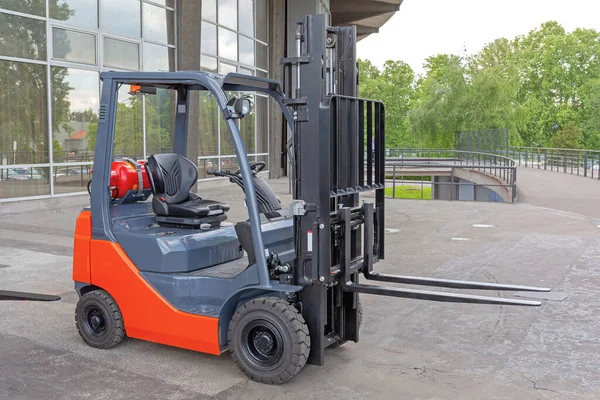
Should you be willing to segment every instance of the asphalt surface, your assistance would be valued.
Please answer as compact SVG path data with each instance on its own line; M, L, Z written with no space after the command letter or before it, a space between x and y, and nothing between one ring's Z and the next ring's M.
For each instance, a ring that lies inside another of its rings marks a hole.
M70 282L74 220L87 199L81 198L60 209L11 214L5 207L0 223L0 289L19 290L61 294L62 300L54 303L0 302L0 399L352 399L600 399L600 302L600 221L593 199L584 206L577 202L577 213L525 204L501 204L429 201L387 200L387 227L401 230L386 234L386 260L375 266L382 272L552 287L556 300L545 300L541 308L440 303L363 295L364 319L360 342L328 350L324 367L308 366L290 382L281 386L266 386L247 380L227 354L217 357L130 339L111 350L96 350L85 345L75 331L74 310L77 298ZM227 199L231 204L230 222L245 217L239 188L222 182L201 185L199 192L204 198ZM272 183L286 202L287 180ZM511 296L516 294L478 291L478 295ZM482 229L472 224L494 225Z

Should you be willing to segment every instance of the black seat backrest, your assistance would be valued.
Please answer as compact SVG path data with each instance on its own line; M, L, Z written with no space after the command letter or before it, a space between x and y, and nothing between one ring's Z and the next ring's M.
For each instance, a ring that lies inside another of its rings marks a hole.
M196 183L198 176L198 171L196 165L188 159L182 156L172 153L154 154L148 158L147 169L152 189L153 195L163 197L166 203L171 204L177 204L189 199L190 188Z

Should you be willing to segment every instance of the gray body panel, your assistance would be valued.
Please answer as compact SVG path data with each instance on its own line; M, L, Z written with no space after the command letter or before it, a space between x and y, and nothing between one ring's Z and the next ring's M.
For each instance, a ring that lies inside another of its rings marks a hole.
M220 264L241 258L243 254L233 226L215 228L207 230L162 227L157 224L151 203L138 203L112 207L113 213L113 232L121 246L139 270L144 271L162 273L170 273L187 272Z

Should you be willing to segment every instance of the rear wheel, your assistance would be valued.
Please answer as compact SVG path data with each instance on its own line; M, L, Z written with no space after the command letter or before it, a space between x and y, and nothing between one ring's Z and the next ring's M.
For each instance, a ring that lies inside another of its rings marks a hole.
M95 290L82 295L77 304L75 316L77 330L82 338L89 346L104 349L112 348L121 342L125 336L125 330L122 316L119 307L113 298L105 290Z
M306 363L310 349L310 338L308 328L303 317L294 307L284 300L272 297L264 297L252 300L239 307L231 319L228 334L228 343L233 359L241 370L251 379L262 383L273 384L280 384L287 381L297 374Z

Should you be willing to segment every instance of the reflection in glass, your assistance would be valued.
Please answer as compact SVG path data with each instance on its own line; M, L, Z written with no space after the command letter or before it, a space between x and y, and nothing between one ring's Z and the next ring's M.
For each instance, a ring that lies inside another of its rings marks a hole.
M260 155L262 156L257 156L257 162L261 162L261 161L265 163L266 165L263 171L268 171L269 169L269 159L268 155Z
M0 60L0 80L1 84L0 107L0 165L9 164L26 164L45 163L49 161L47 114L47 91L46 66L40 65Z
M266 45L261 44L258 42L256 42L256 67L263 69L268 69L268 49Z
M268 153L268 138L269 134L268 121L268 108L269 98L261 96L256 96L255 109L257 145L257 153Z
M218 40L219 49L218 50L219 56L232 60L237 61L237 34L229 30L219 27Z
M93 161L93 153L96 141L98 122L99 88L99 77L98 72L59 67L51 67L52 85L52 108L53 158L54 162L80 162Z
M145 95L146 135L146 147L147 151L145 157L153 154L162 153L168 153L172 152L173 119L174 96L176 92L172 90L158 88L156 95Z
M220 64L219 62L219 68L218 73L224 75L228 74L229 73L233 73L237 72L237 67L234 65L229 64L221 62Z
M210 72L217 73L218 68L217 67L217 58L203 55L201 57L201 70Z
M0 164L0 198L23 197L29 196L50 195L49 168L38 167L16 168L3 168Z
M0 0L0 8L34 15L39 16L45 16L45 0L30 0L26 1L18 0Z
M216 25L210 24L211 23L202 22L201 27L201 52L205 54L216 55L217 53L217 34Z
M254 71L250 69L241 67L239 69L239 73L252 76L254 75Z
M87 190L87 184L91 179L91 173L92 165L83 165L79 166L57 166L53 168L52 177L54 181L54 193L62 193L83 192Z
M239 59L240 63L244 63L245 64L254 66L254 40L245 37L241 35L239 37Z
M53 29L53 58L76 62L91 64L96 64L96 39L95 35L77 32L55 27Z
M140 38L141 19L140 14L140 0L101 0L101 27L104 31L120 35Z
M114 148L113 157L116 159L126 157L137 159L142 159L144 155L143 150L142 107L142 95L133 96L128 94L129 89L129 85L124 85L119 88L118 94L119 102L117 106Z
M173 8L174 6L174 1L176 0L145 0L148 1L159 4L165 6Z
M202 18L208 20L215 22L217 17L216 12L217 9L216 4L216 0L203 0L202 3Z
M33 19L2 13L0 13L0 55L29 59L46 60L46 31L45 22Z
M174 44L174 12L163 8L144 3L143 6L143 33L144 39L169 44Z
M242 139L244 145L248 154L255 152L255 109L251 113L247 115L243 118L239 120L239 124L240 132ZM254 107L255 101L255 96L251 96L251 100Z
M199 179L210 178L214 178L214 176L207 174L207 170L219 170L218 158L205 158L201 159L198 159L197 163L199 175Z
M104 66L111 67L133 70L139 70L139 44L104 37L104 49L105 55L104 62Z
M268 19L267 0L254 0L256 4L256 21L264 21L264 23L258 23L256 26L256 38L268 44L268 22L267 24Z
M218 0L218 23L221 25L226 26L232 29L237 30L237 0Z
M143 62L143 71L164 71L166 72L175 70L174 64L175 58L175 52L173 48L169 48L165 46L162 46L149 43L144 43Z
M247 36L254 37L254 19L253 0L239 0L239 31ZM259 23L266 24L266 19L259 20L258 19Z
M98 11L97 13L98 4L98 0L50 0L49 5L50 17L59 20L75 25L91 29L98 28Z
M214 155L218 155L218 132L217 119L220 112L218 108L217 103L214 97L206 91L200 91L199 100L198 127L198 132L199 136L198 141L198 156ZM191 125L195 121L190 121ZM191 112L189 116L193 116Z

